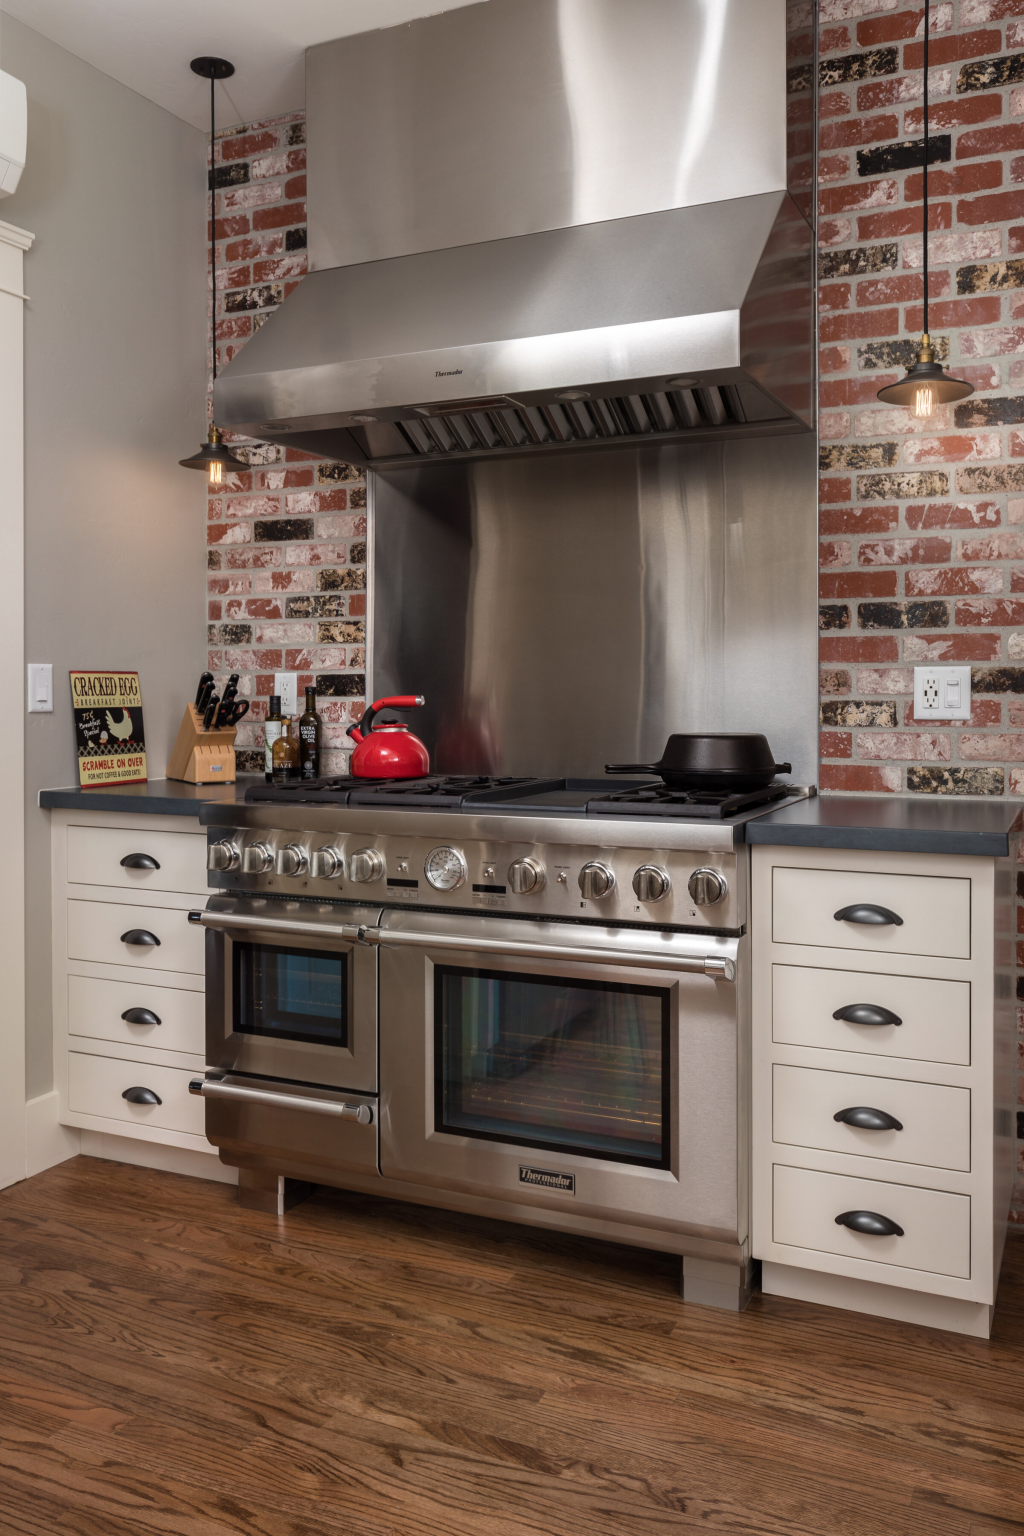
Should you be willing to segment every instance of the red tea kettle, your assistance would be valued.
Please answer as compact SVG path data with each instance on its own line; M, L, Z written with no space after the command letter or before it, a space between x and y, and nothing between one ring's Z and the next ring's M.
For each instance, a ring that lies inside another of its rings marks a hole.
M424 696L392 696L375 701L366 711L358 723L348 728L347 733L357 744L349 765L350 774L356 777L392 779L418 778L427 775L430 769L429 753L423 743L411 732L406 724L390 720L374 723L376 715L385 708L408 708L425 705Z

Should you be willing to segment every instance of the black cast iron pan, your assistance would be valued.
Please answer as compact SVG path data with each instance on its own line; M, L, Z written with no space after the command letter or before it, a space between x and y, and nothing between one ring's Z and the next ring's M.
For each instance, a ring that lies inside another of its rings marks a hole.
M767 787L778 773L790 773L792 769L790 763L776 763L766 737L758 734L724 733L673 734L669 738L660 760L651 764L606 765L606 773L623 774L648 773L660 776L669 788L684 791L725 792L746 793Z

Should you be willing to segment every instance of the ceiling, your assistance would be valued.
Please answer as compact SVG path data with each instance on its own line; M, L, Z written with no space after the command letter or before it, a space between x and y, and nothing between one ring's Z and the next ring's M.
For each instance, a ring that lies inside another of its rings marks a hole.
M304 106L303 52L308 46L343 36L393 25L470 4L477 0L0 0L2 10L87 62L198 128L209 128L209 86L188 69L190 58L206 53L227 58L236 65L236 75L218 89L218 125L248 123L295 110Z

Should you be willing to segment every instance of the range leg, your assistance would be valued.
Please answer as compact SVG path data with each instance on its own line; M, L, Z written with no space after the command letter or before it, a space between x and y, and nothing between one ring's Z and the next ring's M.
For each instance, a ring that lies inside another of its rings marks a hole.
M279 1175L241 1168L239 1172L238 1196L240 1204L245 1208L279 1216L305 1199L315 1189L313 1184Z
M739 1312L746 1308L758 1280L759 1263L749 1259L740 1265L691 1257L684 1257L682 1261L681 1293L685 1302Z

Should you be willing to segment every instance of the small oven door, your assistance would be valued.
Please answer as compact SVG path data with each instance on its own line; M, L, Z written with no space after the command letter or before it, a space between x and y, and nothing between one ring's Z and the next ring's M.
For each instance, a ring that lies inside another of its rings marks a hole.
M385 1177L472 1192L491 1199L566 1209L614 1223L680 1229L733 1241L746 1235L741 1189L738 1103L742 1075L735 963L742 940L406 912L384 915L381 938L381 1169Z
M207 928L207 1067L295 1083L369 1093L377 1092L377 950L358 939L358 930L375 926L380 910L272 899L214 897L195 918Z

